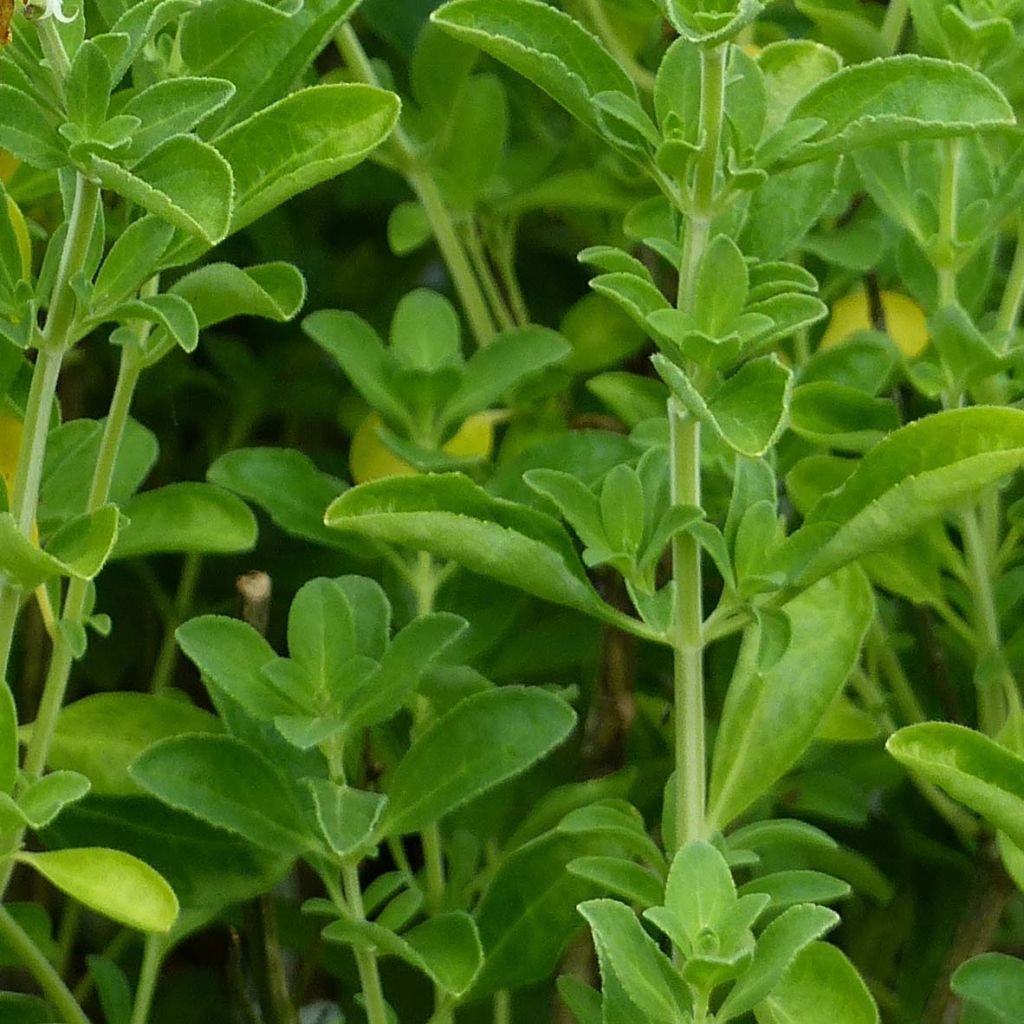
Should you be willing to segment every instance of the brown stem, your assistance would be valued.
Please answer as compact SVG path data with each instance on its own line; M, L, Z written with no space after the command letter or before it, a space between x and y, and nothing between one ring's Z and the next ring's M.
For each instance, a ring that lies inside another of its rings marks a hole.
M994 844L987 844L979 854L968 898L952 941L948 955L922 1019L922 1024L955 1024L959 1018L960 1002L950 988L951 977L962 964L991 948L1007 904L1016 891L1014 884L1004 869Z

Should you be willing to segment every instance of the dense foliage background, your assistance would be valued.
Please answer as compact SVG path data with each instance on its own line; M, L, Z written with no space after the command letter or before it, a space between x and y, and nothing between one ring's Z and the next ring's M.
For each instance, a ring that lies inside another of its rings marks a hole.
M1017 683L1024 664L1021 465L1020 348L1024 7L1014 0L728 3L568 0L559 3L640 98L631 106L562 20L532 24L535 4L458 0L431 25L432 0L366 0L313 47L299 85L367 82L403 97L402 125L365 161L304 178L219 243L151 268L198 312L199 346L167 344L138 381L112 495L129 519L75 629L56 638L76 655L47 766L92 784L63 792L43 824L1 804L0 828L33 850L108 847L141 857L171 883L182 911L169 940L148 938L67 880L18 868L7 894L9 914L94 1021L112 1024L310 1024L362 1019L368 949L380 951L383 992L398 1021L552 1021L611 1022L728 1019L654 1014L631 980L659 975L654 944L614 947L608 903L576 905L614 895L639 909L656 906L677 846L672 771L684 763L673 696L672 584L686 537L703 572L684 583L703 598L708 749L716 752L708 835L723 856L680 879L685 892L733 886L714 874L727 858L742 896L770 892L772 907L834 905L843 920L829 935L867 984L827 957L816 968L835 1001L761 994L759 1024L872 1021L908 1022L1006 1024L1024 1019L1020 965L989 961L963 1014L949 984L957 967L988 951L1024 958L1024 726ZM105 419L128 340L83 317L82 339L64 357L36 517L45 544L84 505ZM0 113L0 175L31 236L30 282L43 296L75 174L103 150L66 132L68 168L21 151L14 119ZM343 631L398 696L386 708L345 705L350 721L320 735L314 706L277 704L309 667ZM25 588L8 679L26 744L49 671L60 573ZM12 312L20 294L2 280L0 466L12 497L33 364ZM708 40L720 27L733 42L710 172L720 206L688 301L684 241L693 236L706 129ZM703 495L669 495L669 391L703 424ZM254 300L235 279L187 284L195 266L261 267L282 261L302 271L306 296L286 310L284 276ZM212 35L227 54L258 6L292 18L332 4L207 0ZM19 3L13 42L0 59L0 88L17 92L43 58ZM136 58L157 77L181 73L181 3ZM870 495L833 499L833 520L857 524L845 555L807 524L863 465ZM103 179L108 247L148 205L111 173ZM464 473L460 491L348 489L414 471ZM223 729L235 737L191 776L182 749L153 744ZM725 942L705 920L688 942L730 981L754 946L724 966ZM460 739L452 714L505 688L510 732L467 716ZM897 729L933 720L975 729L961 749L945 734L885 748ZM36 992L12 931L0 936L4 990ZM815 102L820 81L901 52L927 55L847 83ZM42 1001L0 995L0 1024L58 1020ZM135 5L86 1L90 37ZM240 816L199 794L211 777L230 780ZM477 549L432 512L451 511L481 528ZM169 335L167 320L122 309L108 318ZM446 926L411 952L396 936L443 918ZM450 724L452 754L424 749L439 718ZM400 801L401 786L430 792L435 816ZM248 81L216 55L197 74ZM730 406L718 388L756 366ZM265 146L298 146L283 120ZM409 827L373 832L400 805ZM202 496L167 486L203 480L219 489ZM778 556L786 536L804 538L796 560ZM523 688L552 702L514 708ZM438 796L449 773L465 798ZM943 409L940 425L900 432ZM604 975L605 1005L584 994Z

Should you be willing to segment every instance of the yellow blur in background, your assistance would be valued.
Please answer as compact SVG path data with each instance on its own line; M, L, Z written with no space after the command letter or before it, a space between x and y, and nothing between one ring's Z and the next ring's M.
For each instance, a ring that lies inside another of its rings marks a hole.
M379 414L374 411L362 421L353 438L349 455L351 475L354 483L358 484L389 477L417 474L417 470L388 449L376 432L384 424ZM472 415L465 420L458 431L442 448L447 455L464 458L488 458L494 448L495 422L504 415L499 412L488 411Z
M925 314L919 305L907 296L896 292L882 291L880 297L886 332L905 357L914 358L924 351L930 341ZM860 290L837 300L832 307L831 317L820 344L821 350L834 347L858 332L871 330L876 327L871 321L870 307L867 292Z

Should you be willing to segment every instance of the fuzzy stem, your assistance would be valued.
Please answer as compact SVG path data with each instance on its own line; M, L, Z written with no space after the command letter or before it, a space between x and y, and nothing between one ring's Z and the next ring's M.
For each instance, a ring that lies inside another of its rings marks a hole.
M144 938L143 957L136 989L130 1024L147 1024L165 951L164 940L159 936L150 934Z
M444 199L434 179L418 158L415 146L402 127L398 126L383 147L395 160L395 169L404 176L423 207L478 345L485 346L494 338L496 329L482 288L460 239ZM380 87L379 79L352 26L346 23L337 33L336 44L351 73L364 84Z
M1014 329L1020 318L1021 308L1024 303L1024 215L1018 220L1017 239L1014 256L996 321L996 330L1009 332Z
M376 953L371 949L354 949L365 1005L368 1024L388 1024L388 1012L382 989ZM365 912L357 865L347 864L342 869L346 900L350 911L355 919L359 921L365 920Z
M955 303L957 298L956 241L960 162L961 149L959 140L953 139L945 142L939 201L939 229L940 249L936 266L938 277L938 303L940 308Z
M701 557L699 544L693 536L681 531L672 542L674 617L672 629L674 654L676 845L704 836L706 808L706 772L703 659L704 642ZM678 305L683 312L694 312L697 276L708 241L714 208L724 116L727 46L701 51L701 91L700 136L704 143L696 161L691 194L693 211L687 225L678 291ZM668 409L670 432L670 493L672 505L701 505L701 434L699 422L687 414L675 399L670 399Z

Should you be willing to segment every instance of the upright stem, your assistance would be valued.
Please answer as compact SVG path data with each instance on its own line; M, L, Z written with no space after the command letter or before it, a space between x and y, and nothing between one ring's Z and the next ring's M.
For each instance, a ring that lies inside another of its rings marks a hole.
M967 563L972 579L972 593L979 647L979 664L984 659L996 659L998 678L979 680L979 725L987 735L994 736L1003 725L1008 710L1018 707L1020 699L1015 679L1005 664L1000 627L993 589L994 580L992 564L976 510L964 513L961 519L961 529Z
M164 940L159 936L150 934L144 938L143 957L136 989L130 1024L147 1024L165 951Z
M84 267L100 197L99 186L78 174L67 235L57 273L30 388L17 467L13 483L10 508L20 531L26 537L31 536L32 526L36 516L43 463L62 362L70 341L77 300L69 282ZM0 575L0 680L6 676L13 639L14 628L22 591Z
M676 844L680 846L704 836L706 809L705 711L703 665L704 645L701 554L699 544L691 534L678 533L672 543L674 617L672 635L674 654ZM690 195L691 210L686 227L678 290L678 307L689 314L694 310L697 277L708 241L714 212L723 126L728 45L701 51L701 103L699 124L702 147L696 159ZM670 435L670 497L673 505L701 505L701 426L673 397L668 404Z
M957 302L956 238L961 145L957 138L944 142L944 156L939 201L939 237L941 246L936 266L938 277L938 301L940 308Z
M365 1003L368 1024L388 1024L388 1012L383 993L376 954L373 950L356 948L354 951ZM365 920L365 912L357 865L347 863L342 870L346 901L353 917L360 921Z
M6 909L0 906L0 937L8 948L15 954L26 969L33 975L47 999L66 1024L90 1024L89 1019L82 1010L54 968L33 941Z
M886 54L891 55L895 54L898 48L905 29L909 10L909 0L890 0L887 7L880 32Z
M1018 219L1016 248L1014 256L996 321L996 329L1002 331L1011 331L1017 324L1020 318L1022 305L1024 305L1024 214Z
M486 298L439 189L428 169L424 166L411 139L399 124L384 147L394 158L397 170L404 176L423 207L478 345L484 346L492 340L496 331ZM351 24L344 24L336 35L336 44L351 73L361 82L377 87L381 84Z
M706 790L703 653L702 575L700 549L696 539L689 532L679 532L672 543L673 587L675 618L673 639L674 663L676 799L676 841L679 846L704 835ZM669 404L671 451L671 500L673 505L700 505L700 424L681 409L673 398Z

